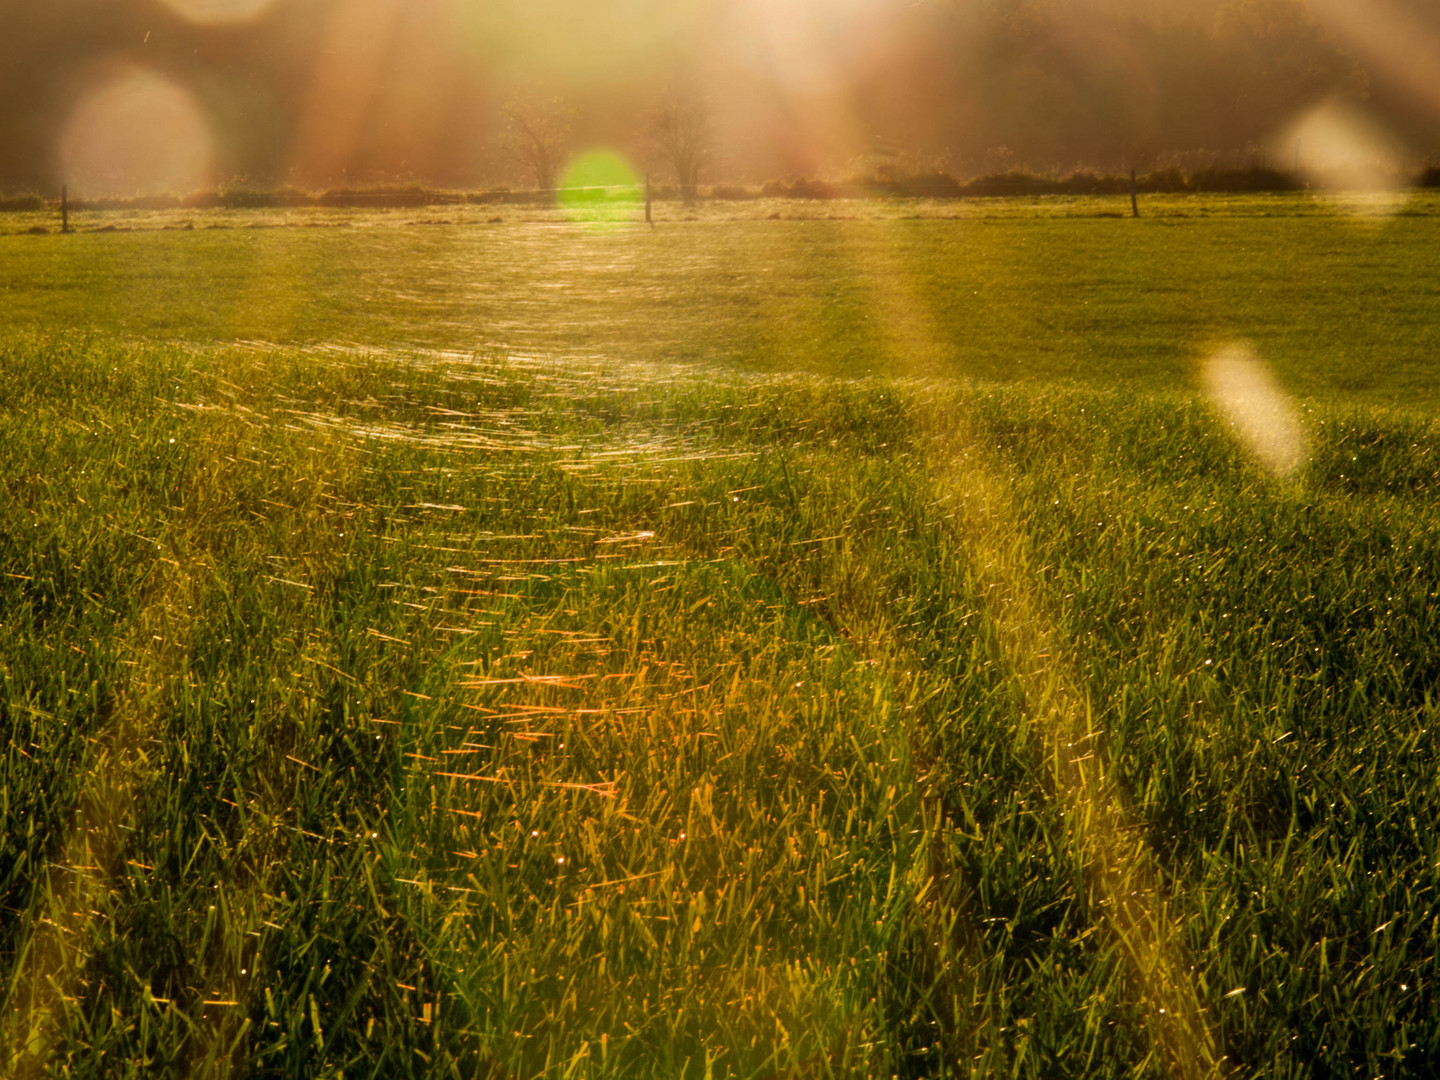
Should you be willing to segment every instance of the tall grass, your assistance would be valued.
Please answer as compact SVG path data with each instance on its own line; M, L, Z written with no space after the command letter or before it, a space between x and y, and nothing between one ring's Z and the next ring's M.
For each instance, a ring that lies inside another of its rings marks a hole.
M44 333L10 337L0 351L0 725L5 730L0 877L1 1052L7 1075L581 1076L1420 1075L1440 1053L1437 1009L1436 619L1440 619L1436 428L1409 414L1316 406L1307 415L1315 450L1298 477L1276 482L1247 460L1204 406L1182 393L752 374L656 379L638 365L525 362L490 354L163 345Z

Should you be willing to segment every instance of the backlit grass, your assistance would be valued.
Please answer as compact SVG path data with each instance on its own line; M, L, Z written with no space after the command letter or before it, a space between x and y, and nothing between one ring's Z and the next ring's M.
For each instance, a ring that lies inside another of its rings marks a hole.
M163 310L120 288L81 331L26 330L15 308L0 354L0 723L6 732L0 861L0 1060L7 1075L497 1076L1420 1075L1440 1053L1436 1008L1440 795L1433 756L1440 610L1440 437L1424 412L1375 406L1408 384L1392 364L1358 405L1343 398L1339 360L1312 375L1327 391L1301 408L1312 448L1296 475L1271 479L1187 385L1195 337L1172 343L1175 385L1142 368L1143 334L1164 335L1166 301L1099 283L1050 300L1070 320L1097 289L1128 307L1093 324L1124 383L1062 374L1039 345L1015 353L1050 373L1001 385L931 368L905 376L783 370L778 340L801 356L833 337L877 369L903 342L997 355L1021 306L954 336L938 298L907 324L903 303L954 287L965 261L895 259L842 229L733 265L717 257L706 277L646 270L675 296L699 281L691 311L666 309L646 290L605 292L591 255L617 236L571 235L574 277L541 275L542 258L474 281L570 282L577 295L516 310L508 334L536 348L375 349L206 343L206 336L263 337L264 304L245 317L157 266L155 286L182 306L172 342L117 335ZM378 340L388 317L402 339L422 324L461 346L445 287L366 314L356 289L354 334L322 298L337 263L295 230L288 257L330 267L291 299L318 339ZM1426 303L1396 284L1392 357L1417 347ZM839 261L920 267L917 281L876 285ZM663 342L708 311L714 330L678 357ZM1318 299L1295 316L1316 335L1332 316ZM753 283L803 263L792 294ZM632 337L635 361L591 347ZM373 270L426 282L416 263ZM1336 349L1380 339L1353 327ZM549 251L543 230L511 238ZM866 338L865 312L891 319ZM235 286L280 289L259 273Z
M0 330L8 335L71 326L160 341L230 341L505 351L545 358L696 364L789 373L1079 382L1095 387L1171 391L1189 387L1197 360L1235 337L1249 340L1294 393L1433 408L1437 394L1433 358L1440 346L1433 282L1440 227L1437 197L1424 193L1398 218L1350 218L1307 196L1178 196L1138 221L1094 216L1050 217L1076 200L978 200L947 204L775 204L782 221L756 215L765 207L709 206L686 219L598 231L542 210L517 220L445 216L428 226L412 211L290 211L189 215L194 231L83 232L69 236L0 235Z

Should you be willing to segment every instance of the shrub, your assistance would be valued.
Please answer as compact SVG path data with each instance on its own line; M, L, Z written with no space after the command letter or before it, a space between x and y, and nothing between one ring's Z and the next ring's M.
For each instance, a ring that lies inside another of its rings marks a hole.
M936 172L900 178L894 182L898 194L908 197L933 198L954 198L962 194L962 188L958 181L949 173Z
M1252 166L1244 169L1224 169L1204 170L1192 175L1190 185L1193 190L1211 192L1270 192L1300 190L1305 186L1296 174L1262 166Z
M753 190L740 185L718 184L712 186L709 190L709 197L716 200L739 201L751 200L757 197Z
M803 177L791 182L789 189L789 197L803 199L831 199L838 198L841 193L836 186L824 180Z
M412 185L405 187L378 187L363 189L331 189L322 194L317 201L326 206L365 207L416 207L451 201L440 193Z
M970 181L962 187L962 194L976 196L1019 196L1063 193L1063 186L1060 182L1017 170L1012 170L1005 173L982 177Z
M1190 190L1190 179L1179 168L1169 168L1158 170L1140 178L1139 185L1140 191L1152 193L1180 193Z

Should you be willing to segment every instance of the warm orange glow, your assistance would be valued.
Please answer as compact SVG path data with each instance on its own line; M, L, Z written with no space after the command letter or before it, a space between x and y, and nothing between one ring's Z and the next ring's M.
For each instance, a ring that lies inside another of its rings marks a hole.
M498 136L509 101L560 99L573 114L576 143L619 147L657 175L664 170L648 149L650 120L667 86L681 77L708 101L714 139L704 183L755 184L806 174L832 179L880 174L972 176L1014 169L1056 174L1243 167L1261 146L1284 155L1272 163L1289 172L1295 140L1279 141L1311 108L1328 99L1357 103L1399 143L1406 171L1434 164L1433 122L1440 114L1440 9L1424 0L1307 0L1291 3L1172 0L1134 6L1105 0L729 0L207 0L76 0L67 4L19 4L5 25L16 63L0 63L1 184L19 192L58 182L56 116L68 108L96 68L119 57L165 74L204 100L217 150L218 180L307 186L399 180L457 189L520 180Z
M785 146L780 148L795 172L822 171L865 153L874 139L852 97L852 74L884 51L892 38L893 22L882 19L882 7L873 0L838 0L832 4L816 0L741 0L728 12L718 47L729 63L770 85L776 95Z
M1351 0L1312 0L1311 9L1362 56L1376 64L1378 71L1399 83L1434 109L1440 112L1440 34L1388 0L1368 0L1365 4Z
M213 141L209 123L197 102L185 89L152 71L132 70L113 78L87 96L69 117L60 145L60 165L67 183L81 195L90 197L127 196L166 193L184 194L201 188L212 182Z
M369 134L382 99L383 78L397 22L403 10L402 0L339 0L331 10L322 52L317 56L306 101L296 129L291 169L305 181L327 183L340 179L354 163L357 152Z
M217 24L242 22L251 19L270 7L274 0L164 0L165 4L190 21L198 23Z
M452 115L449 93L451 85L444 60L450 48L444 20L437 16L434 5L404 4L392 19L391 39L380 77L383 87L370 130L366 133L376 159L387 163L402 176L427 174L454 135L455 126L475 125L474 117Z
M741 0L733 10L733 33L738 53L792 93L822 94L834 91L838 84L838 56L827 33L822 9L806 0Z

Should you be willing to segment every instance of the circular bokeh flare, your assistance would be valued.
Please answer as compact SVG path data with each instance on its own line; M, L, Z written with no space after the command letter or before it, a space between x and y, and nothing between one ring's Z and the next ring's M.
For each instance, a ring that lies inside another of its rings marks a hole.
M88 94L72 112L60 140L59 159L64 181L80 195L93 198L146 196L162 194L185 195L212 183L213 135L201 107L186 89L153 71L133 70L117 75Z
M569 220L605 226L634 220L638 201L643 200L643 184L635 170L623 156L610 150L592 150L575 157L567 167L561 180L557 200Z

